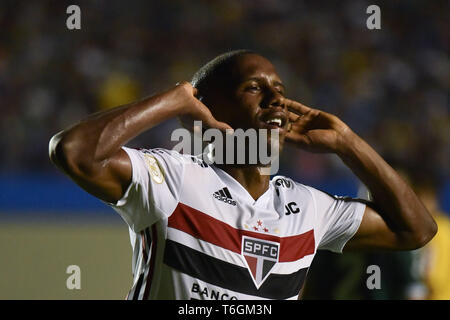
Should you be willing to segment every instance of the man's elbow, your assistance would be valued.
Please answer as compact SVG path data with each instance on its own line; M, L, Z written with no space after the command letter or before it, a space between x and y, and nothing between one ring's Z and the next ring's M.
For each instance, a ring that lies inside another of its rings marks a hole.
M49 157L52 163L58 167L60 168L61 167L61 163L64 161L65 157L62 140L63 138L63 131L62 131L52 136L52 137L49 142Z
M425 225L422 229L414 234L415 235L411 237L410 243L411 249L418 249L423 247L433 239L433 238L436 234L438 230L438 227L433 218L432 220Z
M61 170L70 175L76 174L79 170L81 166L79 161L76 159L81 159L80 154L77 150L77 143L72 138L71 140L63 130L52 137L49 142L49 157L52 163L56 166Z
M433 218L432 220L429 224L427 232L425 232L421 239L419 240L421 240L419 244L422 245L419 247L421 247L425 246L428 242L432 240L437 233L438 231L438 227Z

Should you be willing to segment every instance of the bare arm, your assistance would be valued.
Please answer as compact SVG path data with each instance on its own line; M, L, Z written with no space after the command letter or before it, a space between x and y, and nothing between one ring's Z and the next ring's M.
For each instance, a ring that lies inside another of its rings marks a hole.
M373 248L396 249L415 249L423 246L430 241L437 231L437 226L434 220L418 197L396 171L383 160L381 156L364 141L354 133L349 131L348 136L345 140L345 145L338 154L341 158L370 190L375 207L367 206L360 228L353 238L346 244L346 249Z
M359 229L355 235L346 245L345 249L379 249L402 250L414 249L425 245L437 233L437 227L435 221L422 203L411 189L389 164L384 161L381 156L343 122L335 116L319 110L306 107L297 102L286 100L291 110L292 131L288 134L288 138L304 149L317 152L335 152L371 191L374 207L367 206Z
M55 165L69 176L86 191L103 200L110 202L115 202L120 199L131 181L131 164L127 154L120 148L126 143L143 132L166 120L181 115L189 114L196 118L204 121L208 126L223 129L231 128L227 125L217 121L213 118L208 108L195 98L196 90L189 83L185 82L167 91L134 103L95 114L52 137L49 144L49 150L50 158Z

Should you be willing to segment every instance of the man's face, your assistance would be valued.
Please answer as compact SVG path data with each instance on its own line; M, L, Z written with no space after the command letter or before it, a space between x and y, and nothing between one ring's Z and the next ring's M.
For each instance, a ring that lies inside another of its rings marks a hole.
M220 121L223 121L231 125L234 129L241 128L245 130L250 128L259 129L279 129L280 143L283 143L288 124L288 112L284 102L284 86L274 67L268 60L261 56L254 54L246 54L235 58L229 78L225 79L226 84L220 94L214 97L211 107L213 115Z

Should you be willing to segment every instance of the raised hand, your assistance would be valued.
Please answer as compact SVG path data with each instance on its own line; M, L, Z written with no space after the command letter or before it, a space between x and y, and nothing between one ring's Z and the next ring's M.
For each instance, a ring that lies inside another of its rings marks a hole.
M232 129L231 126L226 123L216 120L207 106L204 104L197 98L198 90L192 86L189 82L184 81L178 84L174 89L177 94L181 100L183 105L182 110L182 114L179 116L185 127L191 128L194 120L198 120L202 121L204 126L210 128L215 128L224 131L228 129Z
M338 152L344 143L347 136L351 131L349 127L337 117L333 115L317 109L310 108L296 101L285 99L284 102L289 111L290 128L286 136L286 141L292 143L305 150L313 152Z

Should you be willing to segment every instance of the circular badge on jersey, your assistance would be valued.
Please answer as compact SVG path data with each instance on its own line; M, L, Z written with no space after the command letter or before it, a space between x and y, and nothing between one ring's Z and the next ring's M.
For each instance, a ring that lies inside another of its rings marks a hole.
M160 184L164 182L164 175L158 162L153 156L145 154L145 160L149 169L150 174L153 181L156 183Z

